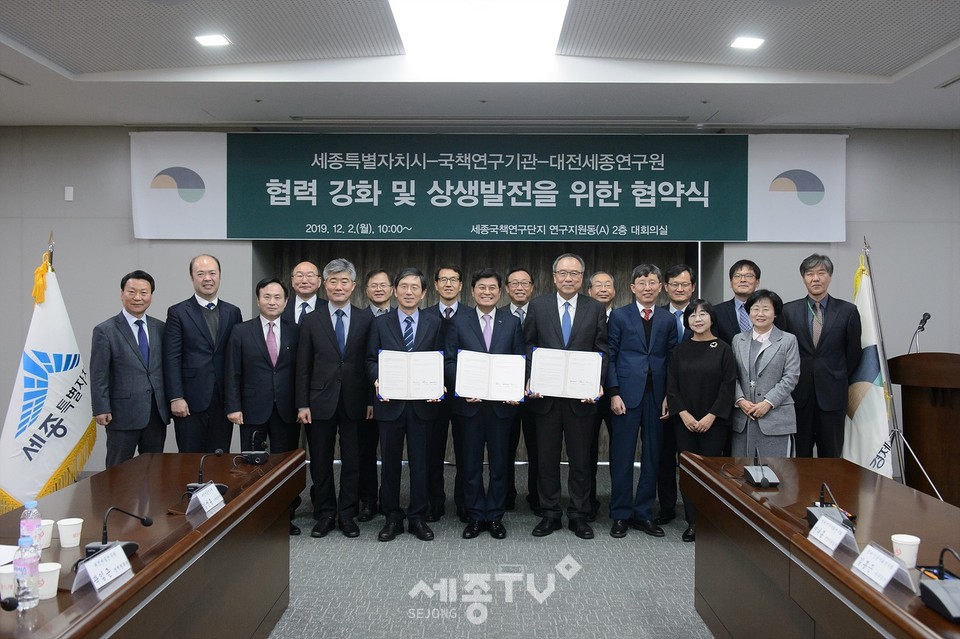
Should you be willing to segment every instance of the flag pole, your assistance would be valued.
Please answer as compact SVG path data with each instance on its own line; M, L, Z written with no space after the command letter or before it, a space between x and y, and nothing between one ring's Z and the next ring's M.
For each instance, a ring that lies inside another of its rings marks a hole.
M884 343L882 328L870 258L870 247L864 235L864 243L863 252L867 270L870 275L870 284L872 296L873 313L877 323L878 334L877 339L878 351L884 390L884 398L887 405L887 411L892 423L890 442L896 440L898 464L900 472L901 482L905 483L904 451L902 446L905 446L935 493L942 502L943 498L907 440L899 424L894 404Z

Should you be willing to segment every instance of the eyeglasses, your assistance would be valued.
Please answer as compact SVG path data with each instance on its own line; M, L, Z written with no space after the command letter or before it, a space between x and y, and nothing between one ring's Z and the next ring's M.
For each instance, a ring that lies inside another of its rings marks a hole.
M690 282L668 282L666 287L673 289L685 289L692 288L693 284Z
M388 283L368 283L367 288L374 290L386 290L393 287Z
M608 282L604 282L602 283L595 283L591 285L591 288L604 290L607 289L613 289L615 284Z
M450 277L441 277L437 278L437 281L442 284L455 284L460 282L460 277L456 276Z
M295 281L300 281L310 279L310 280L318 278L318 273L314 272L295 272L291 278Z
M751 281L756 279L756 275L753 273L735 273L731 279L735 280Z
M646 281L640 280L635 280L634 285L638 288L642 289L647 288L655 288L660 286L661 282L658 280L650 280Z
M398 286L397 289L402 292L412 292L416 293L422 290L422 287L418 284L411 284L403 283Z
M582 271L578 271L572 270L571 271L565 270L561 270L559 271L554 271L554 274L563 279L570 277L575 279L580 277L584 274Z
M512 280L507 282L508 287L517 288L526 288L532 286L532 281L528 280Z

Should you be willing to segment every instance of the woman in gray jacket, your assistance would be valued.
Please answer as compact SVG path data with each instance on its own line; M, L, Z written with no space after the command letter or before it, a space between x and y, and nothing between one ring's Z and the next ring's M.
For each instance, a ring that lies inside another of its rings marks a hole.
M758 449L761 456L790 457L794 455L793 436L796 432L796 414L791 394L799 379L800 363L797 341L794 335L782 331L774 325L774 320L782 312L783 302L775 292L763 289L753 293L744 304L754 328L736 335L731 343L737 367L736 411L732 417L732 455L738 457L752 457Z

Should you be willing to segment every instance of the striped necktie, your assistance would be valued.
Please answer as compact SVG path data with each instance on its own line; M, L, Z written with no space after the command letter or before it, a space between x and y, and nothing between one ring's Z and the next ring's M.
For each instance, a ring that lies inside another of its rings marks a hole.
M404 318L405 327L403 333L403 338L405 346L408 352L413 350L414 343L413 322L413 318L408 316L409 317Z

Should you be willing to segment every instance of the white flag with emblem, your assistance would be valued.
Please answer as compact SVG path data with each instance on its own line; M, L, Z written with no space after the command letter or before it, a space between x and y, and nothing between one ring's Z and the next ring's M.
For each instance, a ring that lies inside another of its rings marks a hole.
M0 513L17 508L27 501L46 495L74 482L93 449L96 436L89 393L88 377L51 263L51 250L44 254L43 262L35 273L34 292L35 307L0 438Z

